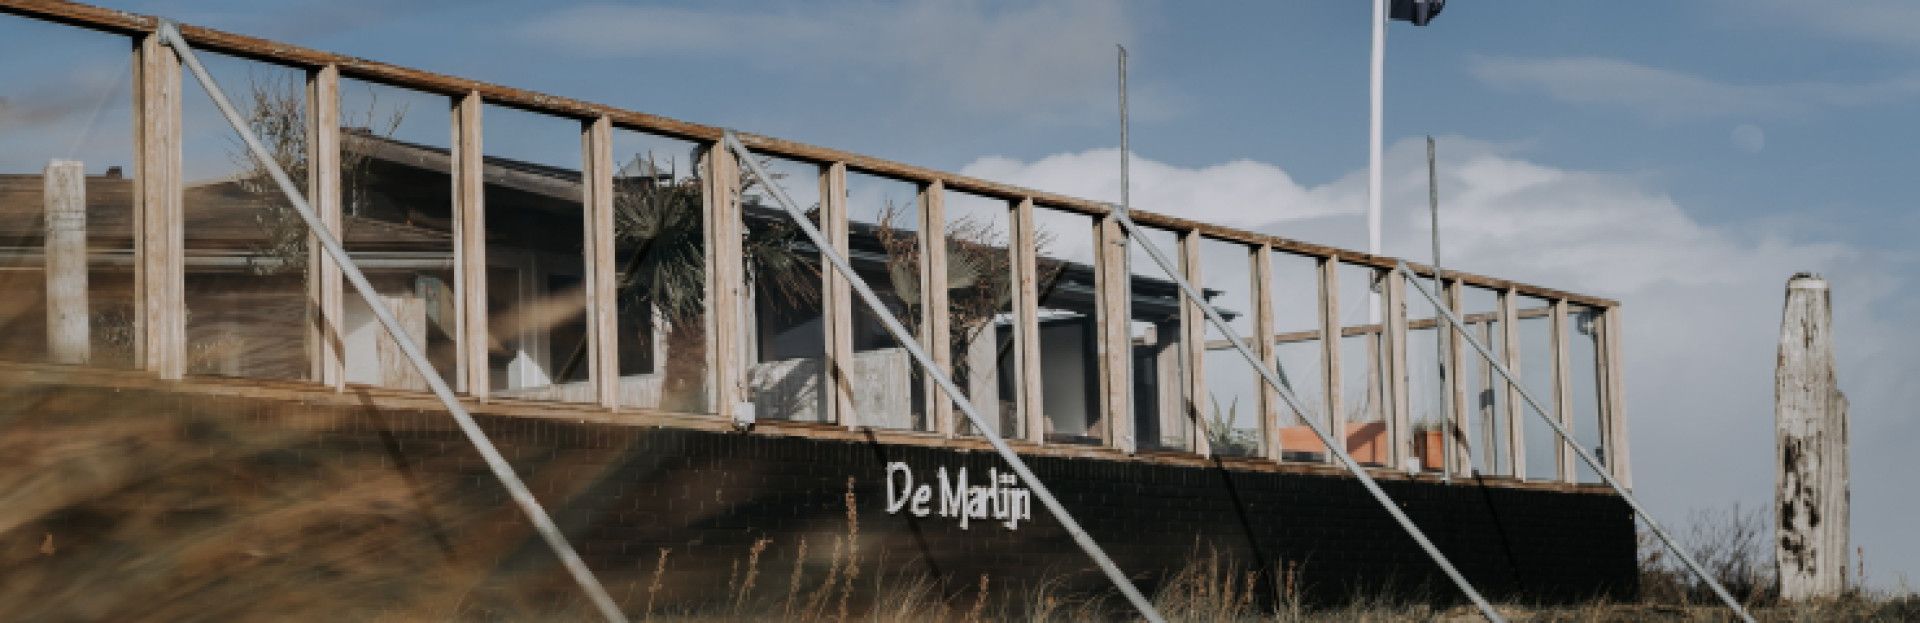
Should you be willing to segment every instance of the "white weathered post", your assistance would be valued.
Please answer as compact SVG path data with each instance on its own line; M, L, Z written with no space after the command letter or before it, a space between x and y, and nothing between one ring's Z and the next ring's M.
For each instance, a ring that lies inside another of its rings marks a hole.
M47 344L51 363L84 364L90 360L86 203L84 166L82 162L56 159L49 162L43 176L44 206L45 210L44 271L46 282Z
M1837 597L1846 589L1849 537L1849 502L1846 400L1837 387L1832 351L1831 312L1828 283L1817 275L1800 272L1788 281L1776 375L1777 478L1776 483L1776 550L1780 595L1787 601Z

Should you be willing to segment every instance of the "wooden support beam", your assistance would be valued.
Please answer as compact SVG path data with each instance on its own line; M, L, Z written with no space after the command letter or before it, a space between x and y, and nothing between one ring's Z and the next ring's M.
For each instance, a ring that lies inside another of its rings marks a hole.
M1624 354L1620 347L1622 332L1622 310L1617 306L1604 309L1600 324L1603 338L1600 342L1603 355L1602 367L1606 372L1606 382L1602 389L1605 397L1608 438L1606 463L1613 476L1623 487L1632 488L1631 454L1629 448L1628 421L1623 389Z
M1411 458L1419 465L1413 442L1407 351L1408 340L1405 277L1398 271L1386 271L1383 302L1387 329L1382 370L1384 377L1388 411L1386 415L1388 437L1391 441L1387 454L1389 468L1403 469Z
M46 165L42 178L42 197L45 232L43 247L47 355L51 363L83 365L90 362L91 346L88 255L85 163L75 160L53 159Z
M823 304L827 366L826 382L831 395L825 403L829 411L822 420L837 422L851 429L859 427L859 418L854 406L854 352L852 344L853 322L853 309L861 303L853 298L850 282L836 270L828 269L822 271L824 299ZM845 258L849 252L847 201L847 168L844 163L836 162L822 167L819 182L821 199L820 224L831 245Z
M944 186L940 180L921 186L919 195L921 255L920 278L922 297L921 340L938 369L949 375L953 373L947 281L947 245L945 231ZM953 437L958 431L953 401L933 380L931 375L922 375L923 391L927 401L926 411L931 417L933 430L945 437Z
M324 226L338 241L342 233L342 204L339 73L337 65L329 65L307 72L306 83L307 93L308 201ZM309 296L308 353L312 360L310 374L312 380L339 390L345 387L344 346L340 330L345 296L341 268L321 247L316 237L308 233Z
M1505 455L1507 440L1501 433L1504 411L1495 411L1497 402L1494 398L1499 388L1491 361L1484 357L1476 357L1479 373L1478 395L1485 398L1476 399L1476 414L1485 426L1480 439L1483 450L1485 472L1491 474L1506 474ZM1490 322L1475 326L1480 341L1490 349L1496 349L1493 330L1495 323ZM1500 356L1497 350L1494 356Z
M1251 347L1263 366L1276 368L1276 345L1271 337L1276 333L1273 302L1272 251L1270 246L1261 245L1250 248L1251 272L1249 286L1254 298L1254 328ZM1259 413L1262 431L1261 453L1274 461L1280 461L1284 455L1280 432L1284 425L1282 418L1285 406L1278 392L1256 374L1259 390Z
M1347 418L1344 409L1342 391L1341 334L1338 259L1322 258L1317 261L1319 314L1322 354L1321 360L1325 415L1323 421L1331 437L1344 449L1348 449ZM1332 448L1326 448L1325 459L1328 463L1339 463Z
M719 141L709 145L701 164L706 187L703 193L706 239L707 287L709 293L708 324L708 365L712 411L725 418L733 419L742 405L750 404L745 384L744 327L745 314L743 224L740 202L741 174L736 156Z
M1096 257L1097 321L1099 325L1097 344L1101 390L1101 416L1105 421L1106 441L1109 446L1130 454L1137 452L1138 444L1133 410L1132 375L1131 365L1133 349L1130 334L1130 274L1128 266L1128 240L1117 220L1110 216L1096 218L1094 232L1097 243Z
M1517 384L1505 383L1506 399L1502 416L1505 420L1507 433L1507 455L1510 461L1512 477L1523 480L1527 478L1527 462L1525 424L1527 407ZM1520 374L1520 355L1517 304L1518 293L1511 288L1499 292L1500 317L1499 322L1502 332L1504 365L1518 379Z
M1774 557L1780 598L1797 602L1838 599L1849 587L1850 522L1848 402L1837 384L1829 281L1809 273L1798 273L1788 280L1776 360L1775 381L1776 472Z
M489 391L489 351L490 337L488 325L486 239L482 134L482 101L477 91L455 100L452 109L452 185L455 256L456 306L456 389L484 401Z
M183 191L181 167L181 74L178 56L155 35L145 35L135 44L133 64L133 97L135 153L135 253L136 341L137 365L165 379L182 379L186 370L186 353L184 284Z
M1453 474L1461 476L1471 476L1474 472L1472 453L1476 438L1473 433L1475 412L1469 406L1467 385L1464 377L1469 355L1465 334L1448 325L1439 329L1445 336L1445 351L1444 394L1451 420L1451 428L1448 433L1454 437ZM1464 315L1463 288L1458 280L1445 281L1444 301L1456 316Z
M615 174L612 146L612 128L610 118L603 117L583 123L581 136L584 234L584 267L585 303L587 312L588 372L597 404L605 408L614 409L619 407L618 316L613 178Z
M1569 434L1576 433L1571 387L1569 339L1567 335L1568 323L1567 302L1563 299L1556 299L1551 304L1551 343L1553 368L1552 379L1554 417ZM1579 442L1577 437L1559 440L1555 443L1556 475L1561 482L1573 482L1577 480L1575 465L1576 455L1569 447Z
M1038 313L1038 277L1036 227L1033 200L1024 199L1013 204L1011 219L1014 280L1012 293L1016 324L1015 333L1016 362L1019 378L1015 384L1019 419L1025 426L1024 437L1037 444L1045 444L1048 425L1044 407L1044 394Z
M1179 359L1185 374L1183 379L1185 400L1178 401L1178 420L1182 425L1191 450L1203 456L1213 455L1208 425L1211 406L1210 396L1205 382L1204 363L1207 320L1201 304L1181 295L1180 323L1178 339ZM1185 279L1194 284L1204 283L1200 257L1201 235L1196 229L1180 233L1178 244L1180 267Z

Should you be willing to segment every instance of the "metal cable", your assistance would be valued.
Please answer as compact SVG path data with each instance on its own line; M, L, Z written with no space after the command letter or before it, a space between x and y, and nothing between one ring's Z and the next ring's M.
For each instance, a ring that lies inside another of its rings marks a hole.
M1573 437L1542 405L1491 352L1488 348L1469 335L1464 324L1432 294L1419 284L1418 276L1402 261L1397 263L1396 269L1408 277L1406 281L1415 287L1458 331L1461 337L1489 362L1494 369L1514 388L1570 449L1574 451L1589 467L1626 500L1631 508L1667 547L1679 557L1685 565L1707 584L1722 601L1747 623L1753 623L1754 619L1738 601L1696 561L1682 549L1622 485L1617 482L1602 464L1575 441Z
M747 169L763 182L780 205L834 267L847 279L854 290L888 331L924 369L1012 469L1144 618L1154 623L1164 623L1164 618L1076 521L1001 437L974 409L971 402L920 346L914 335L906 329L843 257L777 183L760 166L751 153L730 130L723 135L724 145L736 154Z
M544 509L454 395L452 391L401 326L341 245L314 213L310 205L279 164L275 162L208 72L172 22L162 20L156 34L179 55L229 122L245 142L249 150L273 178L315 238L339 267L344 277L352 284L391 338L455 419L459 427L480 454L496 478L501 482L572 577L608 621L625 623L626 617L570 545Z

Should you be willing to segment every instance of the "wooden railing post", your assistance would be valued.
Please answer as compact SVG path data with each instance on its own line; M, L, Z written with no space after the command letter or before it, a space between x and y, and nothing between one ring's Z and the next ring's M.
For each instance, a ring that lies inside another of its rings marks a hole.
M1622 328L1621 310L1619 306L1605 308L1599 323L1603 338L1600 342L1603 355L1602 369L1606 371L1606 382L1602 389L1605 398L1608 438L1606 463L1615 479L1624 487L1632 489L1628 427L1623 389L1624 354L1620 347Z
M1574 418L1571 387L1569 341L1567 336L1568 320L1567 302L1563 299L1554 299L1550 305L1551 330L1553 407L1557 413L1552 414L1570 436L1555 443L1556 471L1557 479L1562 482L1575 482L1576 478L1575 464L1576 456L1568 446L1579 443Z
M1435 313L1436 329L1446 335L1444 359L1446 363L1444 397L1449 403L1452 422L1447 434L1455 438L1453 463L1454 475L1471 476L1474 472L1472 446L1475 442L1473 417L1475 412L1469 408L1468 391L1464 378L1468 357L1467 336ZM1457 279L1445 282L1445 298L1448 308L1458 317L1465 318L1462 285ZM1490 449L1482 448L1483 455Z
M611 119L602 116L582 123L582 169L585 264L583 277L587 313L588 373L598 405L612 410L619 406L618 327L618 309L615 238L612 132Z
M850 282L836 270L822 270L824 299L823 304L823 320L827 353L827 373L825 381L831 394L825 405L829 411L822 420L837 422L851 429L859 427L859 418L854 406L854 350L852 344L853 308L861 303L853 299ZM833 248L844 257L849 253L846 175L845 163L835 162L822 168L819 182L821 196L820 225Z
M490 378L485 209L482 134L482 99L476 91L454 101L452 119L452 187L454 219L457 354L456 359L456 389L483 400L488 396Z
M1203 364L1205 353L1205 332L1208 321L1199 303L1181 295L1179 348L1182 363L1186 373L1184 377L1186 401L1179 401L1180 409L1179 420L1183 421L1192 451L1202 456L1213 456L1209 427L1212 405L1206 384ZM1185 279L1194 284L1204 283L1200 257L1201 235L1196 229L1181 232L1178 242L1181 270Z
M327 65L307 72L308 135L307 139L309 172L308 199L320 220L336 238L342 234L342 211L339 71L337 65ZM344 389L344 346L339 329L343 312L344 294L341 268L321 247L311 232L308 236L309 302L308 352L312 359L311 380L339 389Z
M51 159L46 166L42 178L42 203L45 232L43 245L47 356L51 363L85 365L91 360L89 281L87 238L88 231L85 163L75 160Z
M1014 334L1018 380L1015 384L1018 419L1025 424L1024 438L1037 444L1045 444L1048 422L1045 413L1038 311L1038 272L1036 227L1033 200L1024 199L1014 203L1011 216L1014 281L1012 293L1016 324Z
M1101 414L1106 421L1107 445L1130 454L1138 451L1133 410L1131 365L1133 348L1130 333L1130 274L1128 266L1128 240L1117 220L1110 215L1098 218L1094 226L1097 268L1096 273L1099 373L1101 380Z
M950 317L947 286L947 246L945 234L944 187L939 180L921 186L919 202L921 226L920 230L921 254L920 278L922 297L922 335L916 337L921 339L933 361L943 373L951 375L953 371L950 332ZM922 375L923 393L929 403L925 409L932 420L933 430L946 437L953 437L957 431L953 401L929 375Z
M186 353L184 283L183 192L181 173L181 85L180 60L158 35L149 34L139 38L133 54L133 98L135 145L135 276L137 365L165 379L182 379L187 368Z
M734 418L742 404L747 404L743 332L745 291L742 207L740 203L740 170L735 155L720 142L709 145L701 163L707 189L703 194L706 239L707 287L710 296L707 323L709 345L708 356L710 409L723 418Z
M1250 247L1251 273L1250 291L1253 297L1254 325L1250 345L1263 366L1277 369L1274 319L1272 269L1272 248L1266 245ZM1259 417L1262 431L1261 451L1264 456L1278 463L1284 457L1281 439L1282 417L1285 407L1277 391L1263 380L1259 384Z
M1502 415L1506 422L1508 453L1513 478L1523 480L1527 478L1527 462L1525 424L1526 406L1518 385L1509 381L1506 386L1505 408ZM1518 379L1520 373L1520 356L1517 303L1518 294L1512 287L1499 292L1499 321L1502 332L1504 364Z
M1385 308L1385 360L1381 366L1386 385L1385 389L1389 411L1386 415L1389 445L1386 455L1388 467L1403 470L1410 461L1417 466L1421 464L1413 446L1407 351L1408 330L1405 279L1399 271L1386 271L1383 304Z
M1329 435L1342 450L1348 450L1347 419L1343 406L1341 347L1342 337L1339 294L1339 262L1336 256L1322 257L1317 261L1319 316L1321 343L1322 390L1324 394L1325 423ZM1333 465L1339 462L1334 448L1325 448L1325 461Z

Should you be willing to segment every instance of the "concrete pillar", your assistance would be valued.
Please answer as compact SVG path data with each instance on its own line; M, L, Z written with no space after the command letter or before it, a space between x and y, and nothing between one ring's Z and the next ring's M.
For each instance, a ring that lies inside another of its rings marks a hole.
M1788 601L1837 597L1846 589L1849 539L1849 502L1846 400L1837 387L1832 353L1831 314L1828 283L1816 275L1801 272L1788 281L1776 375L1777 478L1776 483L1776 559L1781 596Z
M44 171L45 236L44 241L48 352L52 363L86 364L90 358L86 203L84 164L78 161L51 160Z

